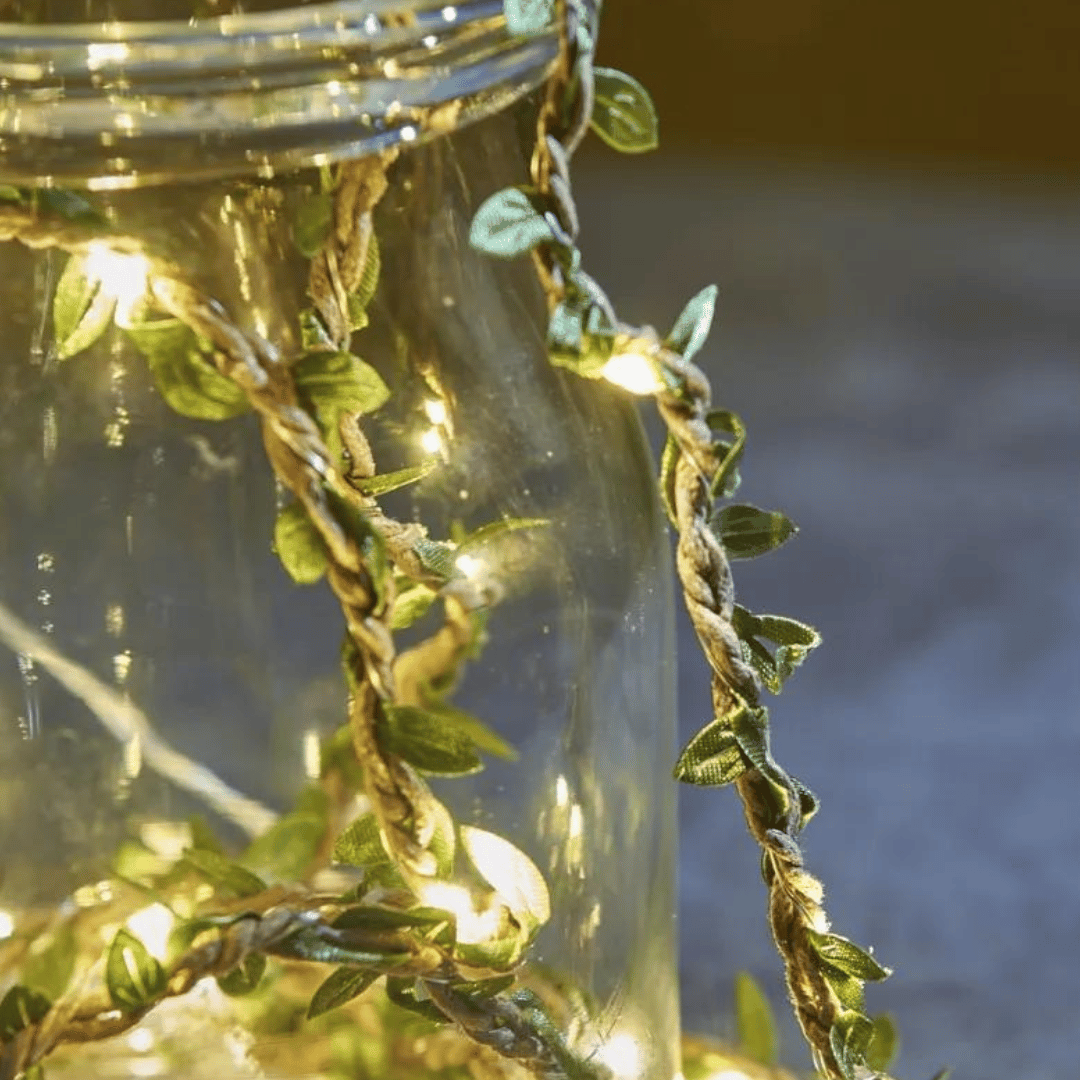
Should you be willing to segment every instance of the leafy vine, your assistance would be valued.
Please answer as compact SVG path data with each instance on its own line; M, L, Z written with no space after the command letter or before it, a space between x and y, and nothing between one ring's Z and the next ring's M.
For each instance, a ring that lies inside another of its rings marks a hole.
M332 968L304 1004L309 1022L318 1023L384 978L389 1001L430 1021L454 1023L481 1047L551 1080L600 1076L604 1069L570 1050L545 995L517 978L532 941L550 913L546 883L526 855L495 833L456 824L423 777L476 771L484 754L513 756L514 750L482 722L449 701L463 666L483 648L485 610L499 599L460 572L459 557L506 529L543 528L543 521L505 521L448 542L385 515L377 498L426 475L430 460L380 475L359 419L383 406L390 392L375 369L350 350L379 279L379 253L372 218L396 152L324 169L297 216L295 241L309 262L310 307L300 315L301 355L286 359L274 344L242 328L174 264L111 226L71 192L0 188L0 238L68 253L52 307L57 356L74 359L115 324L144 358L163 399L182 416L221 421L254 410L273 472L291 498L274 523L274 544L285 570L301 585L327 578L347 627L341 662L349 690L348 723L321 748L321 777L237 861L195 822L178 859L136 848L117 858L120 908L155 902L176 916L169 957L163 964L129 928L118 929L91 968L95 980L75 980L71 922L45 928L23 960L21 980L0 999L0 1080L42 1077L42 1062L60 1045L107 1038L132 1028L160 1003L212 975L228 995L252 994L268 977L268 962L310 961ZM814 796L773 759L761 685L775 694L820 639L813 629L789 617L753 613L735 603L729 561L778 548L796 531L785 515L733 502L746 433L736 414L712 408L709 381L693 361L709 333L717 296L712 286L692 298L667 335L620 321L603 289L582 269L569 160L589 128L618 151L643 152L657 145L657 119L645 89L629 75L593 64L599 4L583 0L503 0L508 28L521 36L558 30L561 48L540 108L530 184L497 192L480 207L470 229L473 247L500 259L531 255L549 302L548 348L552 364L654 399L669 431L659 476L662 499L678 537L676 564L691 618L711 670L715 718L687 744L674 770L678 779L695 785L735 784L762 855L772 934L784 961L791 1000L820 1072L833 1080L857 1080L884 1069L883 1037L864 1011L863 984L889 974L869 953L829 930L819 883L804 868L798 835L818 807ZM402 652L394 636L441 603L442 626ZM360 883L324 892L311 883L330 862L361 870ZM103 285L107 276L130 282L118 292Z

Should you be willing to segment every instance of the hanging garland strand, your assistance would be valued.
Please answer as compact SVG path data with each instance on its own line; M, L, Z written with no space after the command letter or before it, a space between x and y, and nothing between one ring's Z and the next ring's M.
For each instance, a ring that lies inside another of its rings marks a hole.
M711 410L709 379L691 360L708 337L717 291L710 287L691 300L667 337L619 321L601 287L581 269L577 215L571 195L568 162L588 123L609 145L626 152L648 151L656 145L656 117L648 94L630 75L594 66L596 5L580 0L503 0L509 24L519 34L545 33L556 23L563 50L540 112L531 186L499 190L482 205L473 222L470 241L479 251L507 259L531 252L547 295L550 315L548 344L552 362L585 377L604 379L634 393L653 397L669 432L661 469L661 492L678 535L677 568L690 618L711 669L715 719L691 740L676 765L676 776L685 782L713 786L735 783L750 831L761 848L771 932L785 965L789 995L819 1071L832 1080L857 1080L874 1074L865 1063L875 1027L864 1011L862 983L890 974L869 953L829 930L819 882L805 871L797 837L818 806L813 795L776 763L770 752L767 710L758 703L761 682L775 692L820 638L810 627L786 617L753 614L735 604L729 557L750 557L775 548L796 531L782 514L729 503L716 513L716 502L734 494L746 430L734 414Z

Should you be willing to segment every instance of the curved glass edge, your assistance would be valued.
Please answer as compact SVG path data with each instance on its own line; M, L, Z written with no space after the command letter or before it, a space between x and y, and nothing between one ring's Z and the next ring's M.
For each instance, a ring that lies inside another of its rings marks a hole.
M423 142L506 107L544 81L558 55L555 32L527 39L514 38L506 29L501 0L468 0L460 4L389 0L355 1L181 23L35 26L0 24L0 182L110 189L241 175L266 175L377 152L393 145Z

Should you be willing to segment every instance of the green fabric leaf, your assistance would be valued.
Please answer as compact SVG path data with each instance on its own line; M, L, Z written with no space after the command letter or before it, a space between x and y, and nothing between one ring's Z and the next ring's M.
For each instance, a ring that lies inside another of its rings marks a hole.
M714 526L729 558L752 558L776 549L797 533L796 526L784 515L777 511L769 512L750 505L738 504L724 507L714 520Z
M15 985L10 988L0 1001L0 1041L7 1041L13 1038L22 1030L41 1021L52 1008L52 1002L44 995L23 985Z
M417 465L368 478L361 479L354 482L356 488L363 494L370 497L378 497L398 489L417 482L431 473L439 464L439 458L430 458Z
M31 197L40 215L60 217L66 220L108 227L108 222L100 212L82 196L72 191L58 188L34 188L31 193Z
M471 741L461 733L457 725L434 712L417 706L402 706L384 705L383 713L384 717L378 728L379 745L385 752L396 755L423 772L438 775L464 775L482 770L482 763Z
M866 1065L876 1072L885 1072L896 1057L899 1049L899 1034L893 1018L887 1013L881 1013L872 1018L873 1032L866 1054Z
M112 321L117 297L101 288L101 281L90 278L86 271L84 258L74 255L69 257L58 281L53 301L53 326L58 358L62 360L69 358L88 348L102 336Z
M147 322L124 328L138 350L146 357L157 388L168 405L179 414L195 419L222 420L234 417L248 410L250 406L245 393L237 384L216 370L203 356L194 332L177 318Z
M401 630L411 626L426 614L438 594L433 589L421 583L411 583L407 586L401 587L396 591L390 619L390 629Z
M336 862L364 868L383 863L389 862L390 858L382 842L378 823L374 814L369 812L363 815L350 824L337 839L334 846L332 858Z
M449 581L456 572L455 561L456 551L453 546L444 542L422 538L413 545L413 549L425 570L444 583Z
M288 958L328 964L344 964L367 967L376 967L382 972L397 967L411 959L411 953L383 951L371 948L369 944L364 947L352 947L338 935L331 936L316 926L302 929L275 945L273 951L278 955Z
M863 981L880 981L886 979L891 974L891 970L880 965L871 954L844 937L832 933L821 934L810 931L810 940L815 950L822 960L843 972Z
M293 228L293 236L296 247L306 258L313 258L320 252L328 239L333 225L333 200L332 193L328 191L320 191L306 196L297 208Z
M775 1065L777 1058L777 1039L773 1013L768 1000L759 986L749 973L743 971L736 974L735 982L735 1010L739 1044L748 1057L766 1066Z
M508 188L496 192L483 203L475 215L470 230L470 246L485 254L508 259L527 253L540 244L554 239L548 220L533 206L527 193L519 188Z
M453 922L455 916L444 910L423 906L406 909L393 908L368 904L350 908L343 912L334 920L333 925L336 929L357 929L374 932L407 929L430 929L439 925Z
M655 149L658 144L658 121L654 105L647 91L636 79L618 70L598 66L594 68L595 88L595 102L590 125L602 139L615 150L626 153L639 153Z
M715 285L710 285L702 290L689 301L679 316L667 337L665 344L688 360L697 354L707 339L713 320L718 289Z
M77 950L74 929L70 923L64 923L49 936L34 942L21 968L21 982L28 988L39 992L52 1000L58 999L66 989L74 972Z
M387 976L386 989L387 998L394 1004L439 1025L447 1023L447 1018L437 1007L418 992L417 980L412 977L399 977Z
M106 960L105 982L113 1005L125 1012L139 1011L152 1003L165 991L167 976L161 964L131 932L122 928L116 934L109 949Z
M557 305L548 322L547 341L549 352L568 362L575 361L581 356L584 330L582 312L564 302Z
M746 429L740 418L735 413L725 410L715 410L707 413L706 422L712 431L729 437L733 441L716 440L715 447L721 459L718 469L711 482L711 492L714 498L731 498L738 489L740 482L738 467L743 454L746 438Z
M501 937L485 939L481 942L458 942L454 948L454 954L463 963L472 967L498 970L512 968L519 963L528 945L528 936L522 933L520 927L515 929Z
M865 1062L867 1048L873 1033L873 1026L867 1018L857 1013L847 1013L836 1020L830 1032L830 1045L845 1076L853 1079L857 1074L857 1067Z
M286 571L298 584L311 584L319 580L328 570L329 557L326 545L302 504L294 502L281 509L275 521L273 547Z
M309 307L300 311L298 318L301 335L301 346L304 352L336 352L337 350L322 321L315 309Z
M258 894L266 890L266 884L256 875L225 857L213 851L190 848L184 851L183 861L216 887L231 892L240 897Z
M441 700L436 697L425 699L424 707L443 722L466 738L476 749L507 761L517 761L519 757L518 751L478 718Z
M367 320L366 311L375 295L381 271L381 254L376 234L373 230L369 236L369 243L365 257L365 261L359 282L349 296L350 313L364 312L364 325ZM352 329L360 329L363 327L354 325Z
M669 433L665 442L661 457L659 482L661 499L670 523L678 528L675 494L676 467L681 456L681 451L673 435Z
M482 526L464 538L458 546L457 554L475 551L508 534L525 529L546 527L551 525L551 520L544 518L515 518L507 517Z
M676 779L686 783L702 786L721 786L733 782L749 767L731 727L732 718L730 714L712 721L697 733L689 742L677 761L674 772Z
M513 35L528 36L540 33L553 24L556 11L555 0L504 0L504 10L508 29Z
M345 965L332 972L315 992L307 1010L307 1019L314 1019L356 998L371 986L381 976L379 971L353 966Z
M231 971L216 979L219 988L229 997L240 997L255 991L267 967L266 957L259 953L250 953Z
M491 832L470 826L461 826L459 831L462 845L475 868L502 899L521 923L533 929L545 924L551 918L550 897L545 879L531 859L511 842Z
M316 352L301 358L291 366L298 393L314 410L323 430L336 432L341 414L369 414L381 408L391 395L389 389L377 371L370 365L348 353L334 353Z
M864 1006L863 981L836 968L826 967L821 971L824 978L843 1006L847 1009L861 1012Z
M744 656L755 669L764 684L772 693L779 694L785 682L804 661L810 650L820 644L820 635L811 627L788 617L772 615L754 615L740 605L734 605L732 624L740 640ZM764 638L777 646L774 654L770 652L758 638Z

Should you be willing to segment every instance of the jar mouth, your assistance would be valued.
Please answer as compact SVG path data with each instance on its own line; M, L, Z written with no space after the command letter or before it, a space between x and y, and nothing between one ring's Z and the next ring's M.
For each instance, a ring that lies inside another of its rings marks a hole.
M346 0L273 11L193 20L36 25L0 23L0 182L107 189L127 188L171 181L278 173L373 153L394 145L423 142L506 107L544 81L558 55L555 33L518 39L507 31L501 0Z

